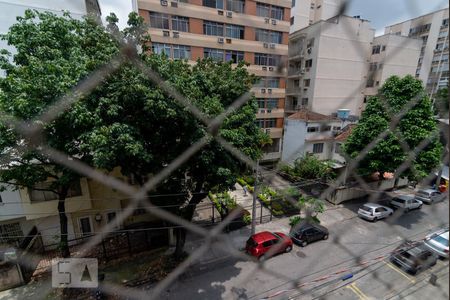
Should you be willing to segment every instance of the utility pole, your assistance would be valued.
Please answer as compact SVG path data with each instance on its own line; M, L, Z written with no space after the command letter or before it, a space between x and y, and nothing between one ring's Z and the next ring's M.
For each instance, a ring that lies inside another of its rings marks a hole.
M251 235L255 234L256 216L256 208L257 194L258 176L259 160L257 160L256 163L255 174L254 189L253 194L252 213L251 233Z

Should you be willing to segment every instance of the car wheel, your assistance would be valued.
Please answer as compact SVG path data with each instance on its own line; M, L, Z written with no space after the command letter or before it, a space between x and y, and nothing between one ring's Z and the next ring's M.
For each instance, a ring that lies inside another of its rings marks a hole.
M403 211L406 213L408 213L410 209L408 208L407 208Z
M392 216L393 214L393 212L391 212L390 211L389 216Z
M375 217L373 220L373 222L377 222L379 220L378 217Z
M263 261L265 261L267 257L265 256L267 255L261 255L262 256L258 257L258 260L262 262Z
M307 241L302 241L301 244L302 247L304 247L308 244Z
M326 234L323 236L323 240L327 240L328 238L328 234Z
M421 209L422 207L422 205L420 205L419 204L418 209Z
M285 248L285 252L288 253L292 250L292 246L288 246Z

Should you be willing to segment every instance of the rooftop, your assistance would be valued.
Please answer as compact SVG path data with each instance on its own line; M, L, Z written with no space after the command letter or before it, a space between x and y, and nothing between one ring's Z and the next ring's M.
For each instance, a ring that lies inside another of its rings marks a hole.
M348 138L356 124L350 124L343 128L343 132L336 136L335 139L337 141L344 141Z
M288 117L288 119L294 120L315 121L339 121L339 119L329 115L325 115L318 113L305 109L301 109L301 110L295 113Z

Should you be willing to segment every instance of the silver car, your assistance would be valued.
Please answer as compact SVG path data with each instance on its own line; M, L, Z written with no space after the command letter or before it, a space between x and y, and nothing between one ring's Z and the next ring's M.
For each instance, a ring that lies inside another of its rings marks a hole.
M431 204L435 202L443 201L446 197L446 193L441 193L440 191L430 188L426 188L428 189L420 189L415 196L415 200L416 199L428 204Z
M449 258L449 231L448 229L444 229L433 233L434 234L431 234L426 237L424 242L427 247L432 251L441 257Z
M380 219L385 218L393 214L393 210L391 208L374 203L365 203L367 204L363 204L363 206L359 208L358 212L358 216L365 219L372 221L376 221Z

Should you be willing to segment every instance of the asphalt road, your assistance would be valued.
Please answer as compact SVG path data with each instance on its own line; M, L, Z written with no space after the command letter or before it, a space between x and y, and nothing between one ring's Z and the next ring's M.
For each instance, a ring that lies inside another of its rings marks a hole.
M303 248L295 246L292 252L276 256L266 261L263 270L254 262L225 257L219 262L212 263L199 269L194 267L190 269L178 280L168 288L162 298L173 299L262 299L266 298L275 299L396 299L402 293L407 293L408 299L416 299L415 295L426 288L433 289L427 293L435 293L433 299L448 299L448 283L437 287L426 284L431 272L437 272L440 282L442 277L448 276L448 261L439 261L437 265L415 277L404 274L385 261L384 256L401 243L403 239L419 239L449 221L449 207L448 200L431 206L425 204L421 209L404 214L398 211L391 218L373 223L354 217L330 226L330 238L325 241L320 241ZM359 203L345 204L349 210L356 212ZM353 278L343 281L341 277L352 273Z

